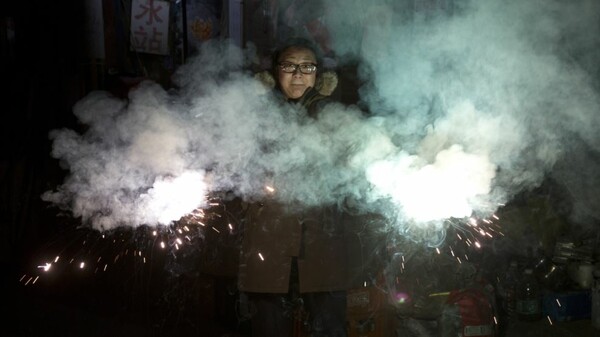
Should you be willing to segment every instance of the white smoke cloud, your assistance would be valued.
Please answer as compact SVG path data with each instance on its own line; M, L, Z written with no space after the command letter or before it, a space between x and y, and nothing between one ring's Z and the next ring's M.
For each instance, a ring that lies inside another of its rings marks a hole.
M346 58L361 59L361 75L368 84L361 88L361 98L373 113L385 117L389 134L405 155L394 154L370 168L368 172L385 171L385 177L370 178L380 191L399 202L405 209L416 199L415 205L428 204L422 194L429 196L428 210L421 217L436 217L436 211L459 200L465 200L462 209L489 213L520 191L537 187L548 174L558 178L574 196L577 214L596 219L600 216L577 201L598 194L598 184L573 184L597 168L592 156L586 161L578 160L576 166L556 165L571 157L586 147L598 151L600 140L598 136L600 101L598 93L598 59L600 43L600 4L595 1L417 1L374 1L370 2L327 0L326 18L336 50ZM479 179L456 180L446 176L455 166L440 167L439 155L475 156L481 165L470 166L471 174ZM352 30L345 24L348 17L362 24ZM459 185L477 192L465 195ZM434 175L423 182L425 171ZM435 182L437 186L428 190L429 182ZM479 182L479 189L469 186Z
M207 193L230 190L248 200L265 197L267 185L276 190L268 196L309 206L353 200L354 207L390 214L396 226L479 214L488 215L519 191L537 186L575 146L564 140L573 134L591 149L598 150L599 97L589 73L599 68L585 47L599 43L593 34L578 35L585 27L569 18L585 11L589 23L596 17L585 6L598 7L588 0L564 4L558 1L443 1L437 10L425 10L424 1L353 1L326 0L324 21L341 60L358 59L365 86L360 89L361 99L372 115L367 117L356 107L330 103L317 121L306 117L297 108L281 104L245 70L253 59L254 49L242 50L226 42L204 43L198 56L179 69L175 77L178 89L169 93L151 82L142 83L125 102L98 91L89 95L75 106L74 113L88 128L82 135L70 130L53 131L54 155L71 171L64 184L44 195L45 199L71 209L75 215L99 229L167 223L204 204ZM559 48L566 37L573 44L568 51ZM359 25L347 26L352 18ZM569 51L577 52L574 61Z

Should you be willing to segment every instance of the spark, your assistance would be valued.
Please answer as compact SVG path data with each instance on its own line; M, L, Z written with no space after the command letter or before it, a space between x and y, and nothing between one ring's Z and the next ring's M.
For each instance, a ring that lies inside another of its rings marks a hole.
M270 193L274 193L275 191L276 190L272 187L267 185L266 187L265 185L265 189Z
M38 269L42 269L46 272L50 270L51 266L51 263L45 263L47 264L38 266Z
M475 245L477 248L481 248L481 244L479 242L475 241Z
M561 304L558 298L557 297L556 301L559 307L561 307Z
M495 325L498 325L498 321L496 316L494 314L493 318Z
M145 264L151 263L153 254L147 249L159 249L171 251L187 248L183 241L193 242L197 234L200 239L205 239L201 231L197 231L191 226L210 226L215 232L220 233L220 229L198 221L183 223L183 221L189 221L190 217L188 217L164 227L160 225L155 229L145 225L132 232L127 229L123 231L118 230L104 233L86 228L74 230L75 235L79 235L83 233L84 237L78 236L75 242L69 243L69 246L76 248L75 252L63 251L60 255L54 254L53 261L43 261L32 266L36 271L32 273L24 273L19 281L22 284L29 285L36 284L36 281L45 281L42 273L57 270L58 262L64 260L79 270L89 270L96 274L100 271L108 271L110 264L127 263L139 261ZM201 217L212 220L219 216L213 212L207 213L197 209L193 214L195 221ZM107 255L102 252L107 247L114 252ZM227 223L228 229L233 230L233 223ZM155 244L148 245L142 240L149 240ZM62 237L59 243L63 244ZM135 259L130 261L129 256ZM210 205L218 205L217 202ZM113 257L112 262L109 256ZM262 260L265 258L260 255Z
M439 248L437 247L435 248L438 255L442 253L441 252Z
M553 323L549 315L548 314L547 319L550 325L553 325Z
M259 258L263 261L265 260L262 254L262 253L259 252L258 254Z

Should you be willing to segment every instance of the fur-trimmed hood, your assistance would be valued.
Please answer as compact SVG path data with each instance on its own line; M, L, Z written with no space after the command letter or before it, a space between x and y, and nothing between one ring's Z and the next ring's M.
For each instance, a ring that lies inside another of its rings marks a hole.
M338 77L336 73L332 71L326 71L318 76L317 81L315 84L315 89L322 95L326 96L330 96L336 88L338 84ZM263 71L256 74L255 77L258 80L266 87L264 88L271 90L275 88L276 83L274 78L271 72L267 71Z

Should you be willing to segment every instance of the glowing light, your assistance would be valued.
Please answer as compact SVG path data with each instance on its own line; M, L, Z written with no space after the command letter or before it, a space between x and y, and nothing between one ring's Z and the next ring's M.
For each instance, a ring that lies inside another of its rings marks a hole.
M160 245L163 250L166 246L165 243L161 241L160 244Z
M559 307L561 307L561 304L558 298L557 297L556 301Z
M80 269L84 269L85 267L85 262L81 262L79 266Z
M259 252L258 254L259 258L263 261L265 260L262 254L262 253Z
M188 171L177 177L170 177L158 179L150 190L145 194L139 197L147 210L146 215L147 219L141 219L146 223L153 223L168 224L183 217L185 215L190 213L195 209L205 205L207 186L204 180L204 173Z
M267 185L266 187L265 185L265 189L268 191L266 192L273 193L275 192L275 189L272 187Z
M397 304L404 304L410 302L410 297L407 293L403 293L399 292L394 295L394 298Z
M211 227L215 232L220 233L220 231L214 227Z
M399 208L404 215L418 224L455 217L460 218L471 216L474 209L473 203L490 192L492 179L495 175L496 167L488 160L487 156L465 153L461 146L455 145L438 153L433 164L424 163L421 158L403 153L385 160L375 162L368 167L366 172L367 178L375 187L375 192L383 198L390 198Z
M547 316L547 319L550 325L553 325L553 323L550 317L551 316Z
M51 265L50 263L46 263L45 265L38 266L38 269L42 269L46 272L50 271Z

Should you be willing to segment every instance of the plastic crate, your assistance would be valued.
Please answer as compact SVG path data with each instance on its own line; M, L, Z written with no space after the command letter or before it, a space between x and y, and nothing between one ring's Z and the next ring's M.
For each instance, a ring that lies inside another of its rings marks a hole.
M555 322L578 320L591 318L592 298L591 290L585 290L583 291L575 291L556 293L548 293L543 296L542 306L543 314L549 317Z

